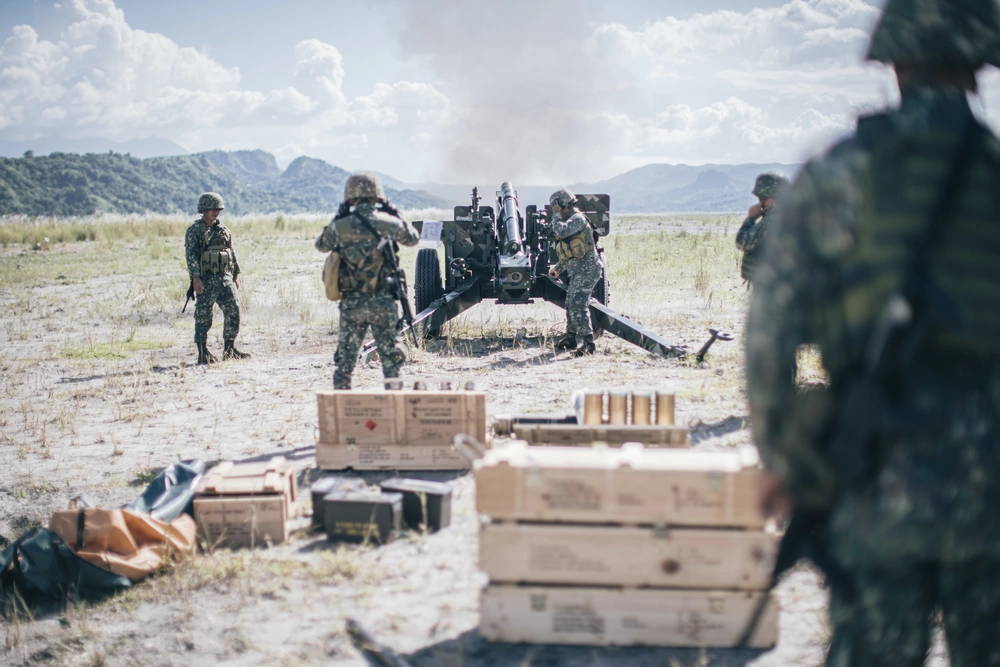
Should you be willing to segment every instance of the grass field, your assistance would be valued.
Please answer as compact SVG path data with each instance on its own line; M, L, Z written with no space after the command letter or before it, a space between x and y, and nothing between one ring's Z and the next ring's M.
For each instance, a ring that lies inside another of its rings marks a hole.
M182 236L190 220L177 218L66 220L5 219L0 224L0 341L4 350L0 366L0 546L46 518L79 492L98 506L114 507L133 498L160 468L176 460L196 457L211 461L277 453L308 466L317 434L314 391L329 387L338 318L336 306L323 299L319 275L324 256L311 245L327 220L312 215L223 218L232 229L243 274L241 347L254 358L207 368L194 366L192 307L181 313L187 283ZM478 524L468 475L457 480L454 527L433 536L412 535L382 548L336 547L308 534L274 549L253 551L211 550L107 603L73 608L56 619L21 618L0 628L0 664L363 664L343 633L344 617L354 616L418 665L557 664L686 665L717 664L815 664L825 627L817 615L824 599L808 576L788 596L790 623L808 626L795 641L765 655L633 649L597 653L568 648L545 661L530 647L490 647L478 639L476 597L483 580L475 566ZM578 388L643 387L677 392L679 422L690 426L696 446L718 448L747 443L741 336L748 292L741 282L733 239L740 218L730 215L615 216L612 235L604 241L610 269L611 306L692 352L690 357L667 361L605 334L590 360L553 354L550 340L562 331L565 314L553 305L478 305L448 325L441 338L411 352L405 372L409 378L474 380L488 395L488 414L567 413L571 393ZM716 345L702 365L692 355L707 338L709 327L731 332L737 340ZM358 366L355 387L380 387L380 369ZM219 351L222 319L217 310L209 346ZM412 277L416 251L405 248L402 261ZM432 219L432 211L410 216Z

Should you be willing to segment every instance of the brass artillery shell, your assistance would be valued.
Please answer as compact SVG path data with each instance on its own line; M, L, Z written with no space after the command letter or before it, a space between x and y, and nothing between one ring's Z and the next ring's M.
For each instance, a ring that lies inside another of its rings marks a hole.
M588 392L584 394L583 419L583 423L588 425L601 424L603 421L603 393L597 392Z
M628 394L625 392L610 392L608 396L608 408L609 424L622 425L627 424L627 402Z
M631 396L631 424L645 425L650 424L651 418L651 399L650 394L643 392L633 392Z
M658 393L656 399L656 423L659 425L675 425L675 394L668 394Z

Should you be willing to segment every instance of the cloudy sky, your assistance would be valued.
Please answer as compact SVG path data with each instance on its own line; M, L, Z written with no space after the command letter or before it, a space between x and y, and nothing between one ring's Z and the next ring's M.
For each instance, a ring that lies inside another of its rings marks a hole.
M264 148L284 163L304 153L350 169L375 169L409 181L556 183L598 180L650 162L678 163L798 161L850 128L855 115L893 103L897 93L885 67L860 62L881 0L505 0L289 0L280 3L267 0L0 0L0 140L96 136L117 141L154 136L171 140L190 150ZM992 122L1000 117L1000 81L991 71L977 106Z

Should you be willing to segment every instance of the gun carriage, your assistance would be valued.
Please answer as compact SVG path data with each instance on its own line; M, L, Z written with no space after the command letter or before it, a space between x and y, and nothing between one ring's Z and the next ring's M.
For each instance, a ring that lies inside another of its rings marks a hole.
M497 192L496 206L481 205L477 187L473 188L470 205L455 206L452 221L418 221L413 223L422 233L416 263L414 304L417 312L410 323L403 323L402 330L412 329L418 338L438 335L443 324L485 299L493 299L500 304L526 304L540 298L565 309L566 297L566 280L552 278L547 274L556 263L554 243L550 228L553 213L549 205L525 207L522 213L516 189L510 182L503 182ZM608 307L610 292L605 258L605 268L594 290L589 307L595 334L606 331L651 352L667 356L684 356L686 349L672 345L638 323ZM598 240L610 234L610 197L606 194L577 194L578 207L588 218L598 243L598 252L605 257ZM362 352L368 354L374 346L370 343ZM438 246L443 250L443 272Z

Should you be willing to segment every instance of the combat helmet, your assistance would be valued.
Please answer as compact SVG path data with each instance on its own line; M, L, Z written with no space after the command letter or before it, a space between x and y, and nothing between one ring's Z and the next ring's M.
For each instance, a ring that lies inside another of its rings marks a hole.
M564 208L568 208L576 203L576 195L567 189L560 189L554 192L553 192L549 199L550 205L554 207Z
M872 34L867 59L888 63L935 68L977 70L988 63L1000 67L1000 0L888 0L881 16Z
M344 195L344 201L351 201L364 198L369 198L384 201L386 200L385 193L380 181L376 175L368 172L357 172L349 176L345 184Z
M199 198L197 208L198 213L203 213L206 211L216 209L224 209L224 200L220 194L213 192L208 192L203 194Z
M752 194L765 199L777 197L780 193L789 183L786 178L778 174L770 172L757 175Z

